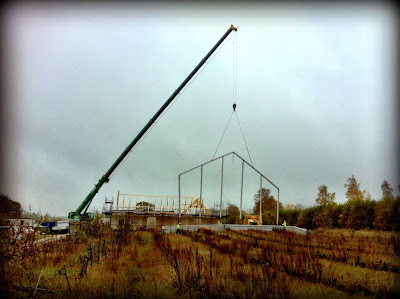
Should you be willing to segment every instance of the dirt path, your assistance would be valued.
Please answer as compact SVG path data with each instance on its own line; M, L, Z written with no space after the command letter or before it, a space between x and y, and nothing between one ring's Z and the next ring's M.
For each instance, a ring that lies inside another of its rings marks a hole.
M70 234L60 234L58 235L46 235L45 237L34 241L34 243L45 243L51 241L56 241L60 239L64 238L68 235Z

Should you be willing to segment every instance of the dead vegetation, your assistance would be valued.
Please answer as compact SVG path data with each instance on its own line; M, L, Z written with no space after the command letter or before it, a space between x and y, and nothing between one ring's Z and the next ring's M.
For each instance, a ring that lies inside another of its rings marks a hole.
M197 232L183 231L182 235L162 235L160 231L133 231L128 223L113 231L109 226L99 223L81 226L74 235L55 241L35 243L29 235L19 239L4 235L1 247L1 291L10 297L22 297L31 296L64 298L75 297L118 297L173 298L177 297L198 298L211 297L234 298L275 297L281 298L326 297L385 297L398 296L400 291L399 281L400 275L399 236L393 233L370 231L319 230L304 236L285 231L262 232L258 231L233 231L217 232L202 229Z

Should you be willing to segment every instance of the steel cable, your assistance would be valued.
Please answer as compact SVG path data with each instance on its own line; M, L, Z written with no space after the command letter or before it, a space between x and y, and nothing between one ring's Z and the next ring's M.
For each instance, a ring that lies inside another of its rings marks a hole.
M227 124L224 131L222 136L217 147L215 152L212 158L212 160L213 160L217 152L220 145L225 134L230 122L233 115L234 111L232 111L231 115Z
M239 126L242 136L243 139L248 153L251 163L252 167L253 166L253 162L251 158L249 150L244 136L243 131L241 127L239 119L237 114L235 110L235 112L236 118L239 125Z

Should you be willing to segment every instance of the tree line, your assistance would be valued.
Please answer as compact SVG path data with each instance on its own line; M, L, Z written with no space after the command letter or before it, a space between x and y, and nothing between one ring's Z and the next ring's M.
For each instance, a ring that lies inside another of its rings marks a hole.
M362 189L353 174L347 181L345 185L347 202L343 204L335 203L336 193L329 193L327 185L319 185L314 207L304 209L301 205L292 205L288 204L284 206L280 201L279 206L279 216L280 222L286 220L287 224L309 229L326 228L365 229L392 230L400 231L400 196L395 197L391 186L386 180L381 183L382 197L378 200L372 199L371 194L365 190L360 190ZM55 216L51 217L47 212L43 217L40 213L29 213L23 210L20 204L14 201L7 195L0 194L0 223L9 218L18 218L23 217L41 221L56 221L62 218ZM262 215L263 224L270 225L276 224L276 218L277 202L272 194L270 189L263 188L254 195L254 201L253 214L259 215L261 197ZM228 203L226 211L227 216L226 223L242 223L238 207L232 204ZM242 215L247 214L243 210Z
M24 210L19 202L12 200L8 195L4 194L0 194L0 226L8 225L9 221L6 219L23 218L30 218L35 221L40 222L57 221L62 219L62 217L56 216L52 216L48 213L42 214L41 212L37 213L38 212L32 212Z
M318 187L318 191L314 207L304 209L301 205L283 205L279 202L279 216L280 222L286 221L289 225L293 225L307 229L326 228L365 229L392 230L400 231L400 196L394 197L393 189L387 181L383 181L381 185L382 197L377 200L373 199L370 193L362 189L353 174L345 183L347 203L339 204L335 202L336 193L329 193L327 185L322 185ZM261 188L254 197L254 201L253 214L259 215L261 198L263 224L269 225L276 224L276 218L277 202L269 189ZM228 215L227 219L227 223L241 223L239 216L239 210L235 205L229 204L227 210Z

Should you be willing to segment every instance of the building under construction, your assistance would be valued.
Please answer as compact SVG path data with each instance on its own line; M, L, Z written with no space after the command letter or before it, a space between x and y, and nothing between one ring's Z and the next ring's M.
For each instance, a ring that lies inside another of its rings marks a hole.
M110 217L111 226L115 228L123 222L129 223L135 228L160 228L166 225L174 225L178 224L180 215L180 221L186 225L200 225L221 224L219 214L213 214L211 210L206 207L203 200L198 197L181 197L181 209L179 209L179 198L175 196L136 195L132 194L123 194L118 191L116 202L106 200L105 205L104 214Z

